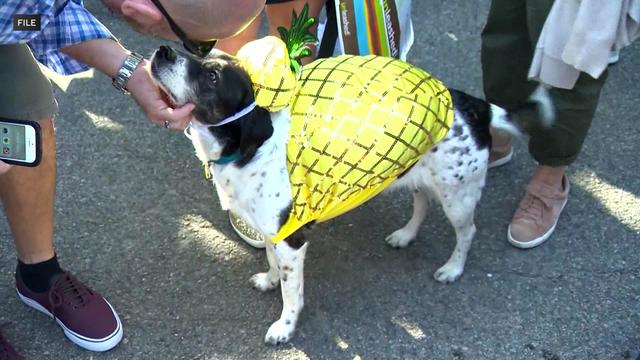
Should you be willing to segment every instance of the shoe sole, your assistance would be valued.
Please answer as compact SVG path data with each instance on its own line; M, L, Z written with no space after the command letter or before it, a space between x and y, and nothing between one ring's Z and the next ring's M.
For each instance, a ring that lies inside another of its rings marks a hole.
M512 160L513 154L514 154L513 147L512 147L507 155L494 161L490 163L489 163L487 168L489 169L497 167L504 165Z
M244 241L251 246L255 248L262 249L266 247L264 240L257 240L250 237L245 234L237 227L232 218L232 216L230 212L229 215L229 221L233 229L240 238Z
M96 352L102 352L107 351L115 347L121 340L123 336L123 331L121 322L117 314L109 302L105 299L116 319L117 325L116 330L111 334L101 339L92 339L79 334L68 328L60 319L56 318L45 308L36 301L23 295L16 289L17 294L23 303L30 307L43 313L49 317L54 318L57 323L63 330L66 337L75 344L85 349Z
M529 249L540 245L546 241L551 235L555 229L561 214L568 201L568 195L561 208L560 213L558 217L551 228L541 236L537 238L530 241L522 242L517 240L512 237L511 232L511 225L508 226L508 242L512 245L519 248L524 249Z

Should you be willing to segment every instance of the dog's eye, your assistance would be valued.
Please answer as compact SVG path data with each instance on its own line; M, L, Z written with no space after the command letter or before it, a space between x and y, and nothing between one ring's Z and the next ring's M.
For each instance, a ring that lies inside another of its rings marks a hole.
M217 74L214 70L210 70L208 73L209 78L213 83L217 82Z

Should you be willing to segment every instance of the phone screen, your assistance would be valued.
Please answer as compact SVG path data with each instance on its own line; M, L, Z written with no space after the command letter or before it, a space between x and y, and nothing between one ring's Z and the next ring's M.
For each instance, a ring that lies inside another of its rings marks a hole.
M1 157L23 161L26 161L25 130L25 126L23 125L0 122L0 134L2 149Z

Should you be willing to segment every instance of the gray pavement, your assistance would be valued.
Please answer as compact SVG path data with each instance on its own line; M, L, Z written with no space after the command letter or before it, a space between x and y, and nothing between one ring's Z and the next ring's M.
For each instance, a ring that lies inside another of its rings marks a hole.
M150 126L132 100L115 92L106 76L81 77L55 88L61 111L57 119L58 139L58 181L56 211L56 245L61 263L107 297L122 317L126 336L118 347L104 355L84 351L68 342L54 322L20 303L13 288L15 256L8 225L0 221L0 321L12 321L5 334L30 359L605 359L632 359L640 348L640 186L638 157L640 80L640 42L622 52L620 63L612 68L583 154L571 169L572 196L553 238L543 246L524 252L506 243L506 227L535 165L528 156L525 142L518 143L514 162L490 172L484 195L476 213L477 232L462 279L448 286L433 281L432 273L445 262L454 244L454 233L439 208L433 208L415 243L405 250L395 250L385 245L383 237L406 222L411 210L408 196L382 196L331 223L319 226L312 237L306 267L306 304L295 337L288 346L270 347L262 342L268 326L280 315L280 292L259 293L249 287L248 277L267 268L263 254L236 239L210 185L204 180L189 142L181 134ZM449 85L481 96L479 36L490 1L413 1L417 41L408 59L445 81ZM139 37L93 0L87 4L129 48L148 54L162 42Z

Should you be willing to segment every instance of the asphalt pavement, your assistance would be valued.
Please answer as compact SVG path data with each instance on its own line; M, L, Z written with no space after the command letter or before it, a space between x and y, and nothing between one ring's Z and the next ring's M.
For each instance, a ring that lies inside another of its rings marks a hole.
M0 227L0 322L12 321L5 333L18 350L30 359L538 359L634 359L640 347L640 184L638 159L640 132L640 41L622 51L620 62L612 67L584 150L569 172L572 187L570 200L552 239L539 248L523 251L508 245L505 231L535 165L528 155L525 141L518 142L513 162L491 171L476 215L477 231L462 278L449 286L438 283L431 276L446 261L454 245L454 233L439 207L432 207L415 243L401 251L385 245L384 237L407 221L411 212L410 198L402 194L384 195L327 224L320 224L312 235L305 268L305 307L292 342L275 348L262 342L269 325L278 318L281 307L279 291L262 294L250 288L248 277L267 268L264 252L245 245L236 237L218 203L213 187L205 181L189 141L180 133L150 125L131 98L117 93L103 74L85 74L54 85L60 109L56 124L58 133L58 171L56 205L56 248L61 263L108 298L122 317L125 333L123 342L110 352L95 355L68 342L54 322L19 302L14 289L15 252L8 225L2 218ZM417 40L408 58L449 85L482 97L479 35L488 10L489 0L414 1L413 17ZM129 48L147 55L163 42L136 35L96 1L87 1L87 5Z

